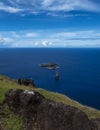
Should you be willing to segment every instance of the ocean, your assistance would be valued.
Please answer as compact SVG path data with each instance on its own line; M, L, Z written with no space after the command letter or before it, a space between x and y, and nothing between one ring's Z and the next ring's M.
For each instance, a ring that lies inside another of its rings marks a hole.
M77 101L85 105L93 107L97 109L100 109L100 49L88 48L61 48L32 48L12 48L6 49L8 48L2 48L4 49L0 49L0 75L4 75L8 76L12 78L33 78L36 85L38 87L44 88L44 89L64 94ZM59 69L60 76L59 80L55 80L55 76L56 70L49 70L45 68L41 68L39 65L42 63L47 63L49 62L53 62L59 64L60 68Z

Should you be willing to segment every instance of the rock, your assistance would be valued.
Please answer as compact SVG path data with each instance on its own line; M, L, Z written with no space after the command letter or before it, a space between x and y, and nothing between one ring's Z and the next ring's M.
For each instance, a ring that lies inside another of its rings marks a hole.
M13 112L19 114L21 117L22 115L23 123L23 130L98 130L97 125L94 121L90 121L85 113L74 107L69 106L62 103L58 103L47 99L45 98L37 92L33 91L23 90L14 90L10 89L6 94L5 102Z
M98 126L98 129L96 130L100 130L100 119L98 118L96 119L92 119L91 121L96 125L94 126Z
M7 102L5 103L9 106L10 110L14 112L15 113L19 113L20 111L20 94L24 91L19 89L16 90L10 89L5 95L6 100L3 102Z
M0 124L0 130L6 130L2 125L1 121Z
M21 85L30 86L34 87L35 85L34 81L32 80L34 79L28 79L24 78L26 79L20 79L19 77L18 82L18 84Z
M24 122L24 127L25 125L24 130L33 130L31 129L35 127L32 125L36 123L37 116L37 112L40 104L44 98L43 96L36 92L30 91L24 90L26 91L23 91L20 95L20 105L22 113L23 120Z
M46 100L45 100L40 104L39 109L37 115L38 115L37 118L38 130L41 129L39 130L95 130L94 126L95 125L91 123L85 113L84 113L76 108L66 105L65 105L61 103L57 103L52 101ZM93 126L93 129L92 128Z
M2 130L2 127L0 122L0 130Z
M2 111L2 104L0 102L0 117L1 119ZM0 118L0 130L3 130L1 120Z

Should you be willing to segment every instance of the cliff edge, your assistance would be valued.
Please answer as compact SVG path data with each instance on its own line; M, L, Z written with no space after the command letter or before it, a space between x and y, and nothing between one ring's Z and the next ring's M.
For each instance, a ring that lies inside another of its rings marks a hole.
M23 130L100 130L100 125L99 127L100 121L100 120L98 120L98 124L96 120L89 120L87 115L83 112L76 108L62 103L58 103L54 101L47 99L36 91L22 90L18 89L14 90L15 89L11 89L5 94L5 98L4 105L8 106L11 111L16 115L18 115L22 117L23 123Z

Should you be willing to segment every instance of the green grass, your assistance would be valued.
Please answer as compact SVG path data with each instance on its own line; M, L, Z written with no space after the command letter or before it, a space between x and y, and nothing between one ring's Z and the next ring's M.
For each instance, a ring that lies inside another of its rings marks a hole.
M22 85L21 86L17 84L16 80L13 80L9 78L4 76L0 76L0 102L2 102L5 98L5 93L10 89L24 89L22 90L29 89L27 90L33 89Z
M85 106L81 104L80 103L73 100L64 95L56 93L50 92L40 88L31 88L24 86L21 85L21 86L17 84L18 83L14 80L7 78L9 77L0 76L0 102L2 102L4 100L5 96L4 96L7 91L12 88L15 89L21 89L26 90L26 89L30 90L34 90L38 92L44 96L48 99L58 102L61 102L65 104L73 106L80 109L82 111L86 113L90 119L95 118L100 118L100 111L92 108L90 107Z
M17 116L12 113L11 112L6 106L5 108L3 108L0 112L0 124L2 124L2 127L7 130L22 130L22 121L21 117Z

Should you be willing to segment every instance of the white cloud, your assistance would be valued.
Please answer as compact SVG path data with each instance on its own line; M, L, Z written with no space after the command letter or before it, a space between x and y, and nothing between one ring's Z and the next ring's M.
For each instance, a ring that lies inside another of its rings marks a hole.
M47 13L47 16L52 16L57 17L61 16L61 14L53 13L49 13L51 12Z
M20 37L20 35L13 31L12 31L9 33L13 36L11 37L18 38Z
M59 38L60 37L62 39L72 39L70 40L75 39L80 39L78 40L82 39L86 40L84 39L93 39L91 40L95 39L93 40L97 39L100 39L100 32L98 31L87 30L85 31L80 31L66 32L68 31L64 32L56 33L51 35L51 37L55 38Z
M3 11L11 13L17 13L22 11L23 10L15 7L8 6L4 4L1 2L0 3L0 10Z
M1 3L0 1L0 10L12 13L21 12L22 10L25 16L25 13L30 13L36 15L43 12L44 14L44 12L48 14L49 12L50 14L56 12L55 15L55 16L59 14L60 13L56 14L56 13L62 11L66 12L76 10L80 10L91 11L95 12L99 11L100 13L100 9L99 7L100 5L96 4L96 2L91 0L82 0L84 1L80 0L25 0L27 1L23 0L8 0L8 1L10 5L10 6L5 4L7 3Z
M48 43L48 41L43 41L42 44L45 48L46 47Z
M37 37L39 35L36 33L30 32L26 34L26 37L30 38Z
M68 13L62 12L64 13L53 12L49 12L45 15L50 16L63 18L64 16L64 18L75 17L85 17L89 16L89 15L85 13L83 14L79 13L81 14L77 13L73 14L72 13Z
M33 46L38 47L39 46L39 42L37 42L33 44L35 45Z
M53 37L75 37L77 34L74 32L59 32L61 33L56 33L51 36Z
M100 47L100 31L93 30L77 31L64 31L58 30L60 31L54 30L57 31L56 33L52 31L48 30L47 31L41 30L39 32L39 30L34 33L34 31L17 31L10 32L12 31L5 32L0 32L0 47ZM35 35L36 33L36 37Z
M54 0L42 0L42 3L43 7L49 6L53 4Z
M42 39L44 40L40 39L42 40L36 40L38 41L34 43L34 47L52 47L54 45L53 40L47 39Z
M98 47L100 47L100 39L98 40L94 40L96 41L90 40L85 41L83 40L76 40L70 41L72 40L67 40L67 42L65 42L64 46L67 47L82 47L80 48L85 47L89 47L87 48L95 47L93 48Z
M0 48L3 47L11 47L12 43L14 42L12 38L8 37L7 37L0 35Z
M95 11L100 11L99 6L91 1L92 0L83 0L85 1L79 0L59 0L61 1L55 0L42 0L43 2L42 1L43 7L45 10L56 11L65 11L80 10Z
M9 43L13 42L13 39L8 37L4 37L3 40L5 43Z
M13 39L12 38L1 35L0 36L0 41L2 41L4 43L8 43L13 42Z

